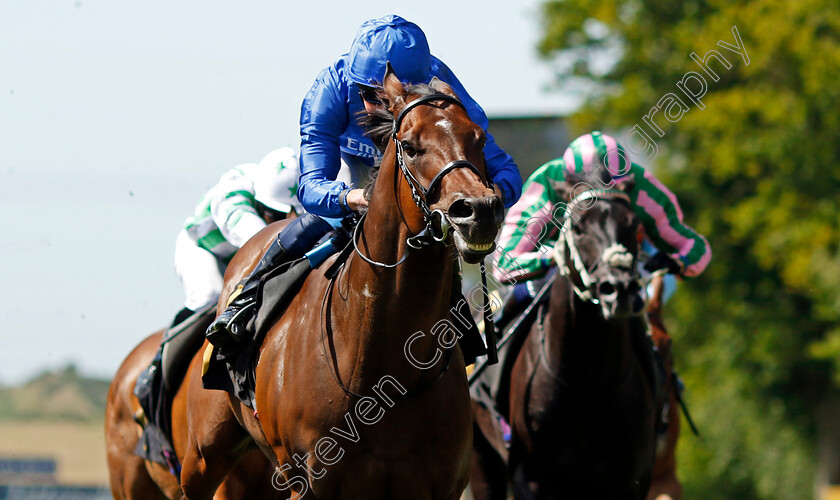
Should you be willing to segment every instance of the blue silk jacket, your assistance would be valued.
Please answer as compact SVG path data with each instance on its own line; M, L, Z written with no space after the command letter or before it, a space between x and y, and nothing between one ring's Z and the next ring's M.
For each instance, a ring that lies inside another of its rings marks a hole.
M302 103L300 123L301 141L300 155L301 169L298 196L305 210L324 217L342 217L350 212L340 201L340 194L349 188L346 184L335 180L340 168L340 152L363 159L371 167L379 155L377 148L366 136L356 120L359 112L365 109L357 87L351 80L347 72L348 58L346 54L320 73ZM487 133L484 151L486 164L490 177L503 193L505 208L513 205L521 196L522 182L518 168L511 157L497 145L491 134ZM438 59L432 56L430 73L451 86L467 109L469 117L487 132L488 120L483 110L469 95L448 67Z

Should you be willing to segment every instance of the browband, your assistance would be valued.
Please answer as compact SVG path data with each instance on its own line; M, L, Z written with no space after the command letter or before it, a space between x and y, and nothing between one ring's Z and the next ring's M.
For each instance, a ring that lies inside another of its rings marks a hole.
M444 101L455 104L466 111L465 107L461 101L455 97L441 93L437 93L433 94L422 96L407 104L400 112L394 121L392 131L392 135L395 137L400 128L404 116L413 108L429 101Z

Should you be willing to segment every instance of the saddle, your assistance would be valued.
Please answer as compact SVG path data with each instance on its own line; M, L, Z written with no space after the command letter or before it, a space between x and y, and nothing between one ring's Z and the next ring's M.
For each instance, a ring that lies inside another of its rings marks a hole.
M202 371L202 381L204 389L223 390L234 396L251 409L256 409L255 395L256 377L255 371L261 344L271 327L283 313L299 291L310 272L333 255L335 247L319 244L305 256L283 264L265 274L258 284L255 306L256 312L246 325L245 341L238 343L230 343L219 346L209 344L205 350ZM325 238L343 244L343 248L325 274L329 280L334 277L352 251L352 245L349 241L347 233L340 229L328 234Z
M183 321L165 331L161 345L150 367L139 376L134 390L143 412L135 416L135 420L144 428L135 450L135 454L147 460L159 463L168 467L173 474L177 474L180 469L171 441L171 405L175 395L180 387L191 361L204 342L204 332L214 317L215 305L210 305L197 311Z

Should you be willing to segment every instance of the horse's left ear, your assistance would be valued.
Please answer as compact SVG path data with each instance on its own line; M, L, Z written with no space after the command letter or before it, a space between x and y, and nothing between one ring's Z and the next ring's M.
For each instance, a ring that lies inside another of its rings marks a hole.
M405 99L407 93L402 83L396 75L389 61L386 65L386 72L383 81L383 88L385 92L385 96L384 103L395 117L405 104Z
M454 91L447 83L435 76L432 79L429 84L435 91L454 97L458 97Z
M559 197L569 203L571 197L574 184L567 181L557 181L553 179L548 178L549 183L552 188L559 196Z

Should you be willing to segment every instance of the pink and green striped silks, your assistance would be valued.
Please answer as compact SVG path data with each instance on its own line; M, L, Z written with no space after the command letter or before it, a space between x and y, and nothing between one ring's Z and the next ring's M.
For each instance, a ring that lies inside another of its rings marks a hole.
M580 137L573 141L562 157L544 164L531 175L524 185L522 197L508 212L501 233L493 275L503 283L520 282L541 276L551 264L551 249L559 237L565 205L550 183L565 180L565 174L573 172L585 177L595 163L605 165L617 184L631 178L635 183L629 193L632 206L643 226L645 235L659 251L663 251L681 265L681 275L687 279L703 273L711 258L711 248L705 238L683 222L683 215L675 195L648 171L630 161L628 153L611 137L596 131ZM593 187L600 187L592 182Z

